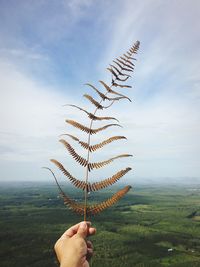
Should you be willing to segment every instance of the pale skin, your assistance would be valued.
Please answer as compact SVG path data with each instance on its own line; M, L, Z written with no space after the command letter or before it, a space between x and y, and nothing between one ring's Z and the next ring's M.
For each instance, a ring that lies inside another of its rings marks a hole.
M93 246L91 242L92 241L86 240L87 237L95 234L96 230L95 228L91 227L91 223L89 222L81 222L71 227L63 233L63 234L57 241L54 247L58 260L60 263L60 267L89 267L89 261L93 254Z

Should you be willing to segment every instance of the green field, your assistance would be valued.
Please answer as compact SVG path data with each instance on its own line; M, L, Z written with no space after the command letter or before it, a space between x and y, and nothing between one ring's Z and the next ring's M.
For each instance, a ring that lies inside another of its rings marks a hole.
M176 186L164 187L136 186L135 190L130 192L126 197L113 207L92 219L93 224L97 229L97 234L91 238L95 247L95 254L91 266L96 267L155 267L159 266L186 267L191 267L200 266L200 186L194 186L189 188ZM62 200L57 197L58 193L55 185L48 183L13 183L11 184L1 184L0 193L0 267L7 267L13 266L18 267L53 267L58 266L56 260L53 250L54 243L66 228L82 220L82 218L70 212L67 208L63 206ZM90 196L91 201L100 201L107 198L119 188L117 187L112 187L112 191L105 191L96 193ZM82 192L68 188L70 196L78 198L82 195Z

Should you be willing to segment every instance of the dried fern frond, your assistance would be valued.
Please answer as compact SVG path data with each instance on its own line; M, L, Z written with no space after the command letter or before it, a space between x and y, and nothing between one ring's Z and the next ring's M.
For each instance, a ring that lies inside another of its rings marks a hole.
M96 182L91 185L91 189L93 189L90 191L94 191L102 189L112 185L115 183L121 178L129 171L132 169L129 166L128 168L121 170L115 174L111 177L101 181L102 182Z
M117 126L122 127L116 123L104 125L98 128L94 128L94 123L106 120L114 120L118 121L115 117L107 116L98 116L97 113L100 110L106 109L112 106L117 101L124 99L127 99L131 102L129 97L114 90L113 87L118 88L130 88L132 87L125 82L131 77L130 73L134 71L135 64L132 62L135 60L134 56L137 52L139 48L140 42L137 41L128 51L121 56L115 59L109 66L107 69L111 75L111 82L109 85L101 80L99 81L103 88L104 93L88 82L86 85L93 89L100 98L98 101L92 96L86 93L84 96L95 108L93 113L89 112L85 109L75 105L69 105L85 113L90 120L88 127L74 120L68 119L65 121L72 126L86 133L87 135L87 142L82 141L77 137L71 134L64 134L72 139L86 150L86 158L76 152L73 146L64 139L59 140L65 147L69 153L75 160L79 164L84 167L86 171L85 180L78 179L70 174L60 162L52 158L51 161L69 180L74 186L84 191L84 203L79 203L71 198L63 192L53 172L48 168L53 175L61 195L64 200L64 204L78 214L84 215L85 222L87 215L95 215L114 204L130 190L131 186L127 186L113 195L112 197L96 205L88 205L87 201L88 197L88 192L92 191L96 191L112 185L122 178L125 174L132 169L129 167L119 171L110 177L93 183L89 183L89 174L92 170L101 168L111 163L117 159L133 156L129 154L121 154L100 162L92 162L91 160L92 152L95 152L107 145L115 141L127 138L123 136L113 136L104 140L99 143L91 144L91 136L107 129L112 126ZM109 106L103 105L103 101L109 101Z
M111 84L116 87L125 88L132 88L132 86L119 84L114 82Z
M110 198L107 200L93 206L87 208L87 214L90 215L95 215L99 213L105 209L108 208L113 205L127 193L131 188L131 186L128 186L124 187L124 188L120 190L116 193Z
M89 171L93 170L94 169L98 169L103 167L109 164L115 160L119 158L128 157L132 157L132 155L128 154L122 154L117 156L116 156L104 161L100 162L93 163L89 163L88 166Z
M64 167L61 163L54 159L51 159L51 162L55 164L62 172L72 183L73 184L78 188L85 189L85 187L86 183L82 181L79 180L71 175Z
M88 149L89 147L88 143L81 141L76 137L70 134L62 134L62 136L68 136L72 138L73 140L78 142L83 148Z
M105 100L109 100L109 99L106 95L99 91L96 87L89 83L84 84L87 85L91 87L92 89L96 91L98 95L102 98L103 102Z
M82 111L88 115L89 118L91 113L91 115L93 114L84 109L76 105L72 104L67 104L63 106L69 106L79 109L81 111Z
M97 120L114 120L118 121L117 119L113 117L109 117L107 116L101 117L95 116L95 115L80 107L72 104L66 104L69 106L74 107L86 113L90 119ZM64 106L66 106L65 104Z
M130 190L131 186L126 186L126 187L114 194L111 198L96 205L90 206L87 207L86 211L87 215L92 216L90 215L95 215L99 213L105 209L108 208L113 205L120 199ZM84 213L84 209L85 209L84 205L77 202L71 199L65 194L63 197L64 201L64 204L68 206L69 208L75 212L80 215L83 215Z
M111 177L103 180L100 182L91 183L87 183L84 181L79 180L71 175L64 167L61 163L54 159L51 159L51 162L55 164L60 170L71 182L74 186L78 188L83 190L87 190L87 192L90 192L99 190L112 185L115 183L124 176L127 172L131 170L131 168L128 168L121 170L115 174Z
M121 78L119 78L119 74L116 74L114 70L110 68L107 68L107 70L108 70L115 76L116 80L123 81L125 81L131 76L127 75L127 77L123 79Z
M120 190L116 193L110 198L98 204L90 206L87 207L86 211L87 215L92 216L90 215L95 215L99 213L105 209L108 208L113 205L127 193L131 188L131 186L127 186ZM71 199L67 196L63 196L64 202L64 204L68 206L71 209L78 214L83 215L85 207L81 204Z
M131 57L125 54L123 54L127 59L128 60L136 60L136 58Z
M118 93L110 88L106 83L101 80L99 82L104 86L107 91L108 92L112 94L115 94L127 99L131 102L131 99L126 96L122 94Z
M96 150L101 148L106 145L114 141L122 139L127 139L126 137L122 136L115 136L108 138L109 139L102 141L104 142L98 143L100 144L90 145L89 148L90 152L96 151Z
M134 64L128 59L120 56L120 58L124 61L128 63L134 67L135 67L135 64Z
M75 151L73 147L66 141L62 139L60 140L59 140L66 148L72 157L81 165L85 167L88 166L89 171L93 170L94 169L98 169L105 166L106 165L110 164L112 162L116 159L124 157L129 157L133 155L127 154L122 154L109 159L101 162L93 163L89 163L86 159L82 157L77 153Z
M75 201L71 199L65 194L60 186L54 173L51 169L47 167L42 167L45 169L49 170L53 176L59 190L61 196L64 200L64 204L68 205L70 209L71 209L78 214L79 214L83 215L84 213L84 209L83 205L78 203Z
M90 118L94 120L100 120L98 121L107 120L117 120L115 121L119 122L119 120L113 117L104 116L102 117L96 116L92 114L91 114Z
M104 107L92 97L90 95L86 94L82 95L86 98L93 104L98 108L96 109L102 109L106 107Z
M116 60L124 66L125 66L130 69L134 70L134 67L121 60L117 58Z
M118 78L118 75L130 77L128 78L132 77L131 76L127 74L123 73L115 66L111 64L109 65L116 70L118 74L115 73L114 76L116 77L117 76Z
M68 206L69 210L70 209L76 213L80 215L84 215L84 210L85 208L83 204L76 202L78 201L73 200L65 194L64 196L62 195L61 194L62 198L63 196L64 204Z
M72 157L81 165L85 167L87 166L88 162L88 161L75 152L74 148L67 142L65 140L62 139L58 141L61 142L66 148Z
M91 88L95 90L102 99L104 102L104 100L113 101L119 100L125 98L123 97L118 97L112 98L107 96L101 92L95 87L91 84L87 83L86 85L90 86Z
M87 98L91 103L95 105L97 109L104 109L109 108L112 104L112 103L107 106L103 106L92 97L90 95L86 94L82 95ZM122 98L117 97L119 98L115 98L114 100L118 100Z
M91 152L93 152L112 142L115 141L122 139L127 139L126 137L122 136L114 136L109 138L105 140L100 143L93 145L88 145L88 143L81 141L76 137L70 134L62 134L70 137L71 137L71 138L79 143L83 148L87 149Z
M78 201L73 200L64 193L59 184L55 175L51 169L46 167L44 167L44 168L49 170L52 174L55 180L60 192L60 194L62 197L64 201L65 206L66 205L72 210L78 214L83 215L85 210L86 210L87 214L90 215L95 215L99 213L103 210L109 207L114 204L121 198L130 190L131 186L127 186L113 195L112 197L107 200L100 203L99 204L86 207L81 203L76 202Z
M131 72L133 72L133 69L131 69L123 67L123 65L122 65L118 62L114 60L113 61L117 66L121 68L121 70Z
M77 128L82 131L83 131L92 135L93 134L99 133L98 132L106 129L112 126L115 126L122 127L121 125L117 124L109 124L99 128L93 129L91 129L73 120L66 120L67 123Z

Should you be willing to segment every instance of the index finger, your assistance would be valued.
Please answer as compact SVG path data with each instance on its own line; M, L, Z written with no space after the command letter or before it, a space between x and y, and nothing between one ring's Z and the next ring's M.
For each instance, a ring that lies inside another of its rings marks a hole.
M79 228L81 222L79 223L75 225L74 225L64 232L62 236L61 235L61 239L64 239L69 238L76 234ZM88 229L91 225L91 222L87 221L86 224L87 222Z

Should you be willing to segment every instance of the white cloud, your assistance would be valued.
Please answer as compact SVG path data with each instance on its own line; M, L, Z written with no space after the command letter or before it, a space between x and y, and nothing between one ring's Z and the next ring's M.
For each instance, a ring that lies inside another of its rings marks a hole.
M19 60L27 59L31 60L48 61L48 59L47 55L42 54L37 52L32 51L29 49L30 50L20 49L13 49L4 48L0 49L0 56L3 58L11 59L12 57L12 61L16 58L21 59Z
M20 72L16 70L14 66L4 62L0 64L0 81L1 85L0 98L0 117L1 125L0 140L1 160L8 161L17 161L19 162L44 160L46 156L52 153L51 150L56 149L56 138L64 131L65 127L64 119L71 115L76 116L77 111L71 110L61 106L67 102L70 103L74 102L69 96L62 94L54 88L48 88L43 87Z
M128 137L128 142L124 146L128 151L134 155L133 164L135 167L135 176L157 177L174 176L199 176L199 164L197 160L200 158L200 141L199 143L200 126L199 103L195 104L186 98L179 99L179 97L171 92L164 91L164 92L157 94L148 101L141 103L135 99L133 104L127 104L125 109L119 105L113 108L112 116L114 113L124 127L121 131L121 133Z

